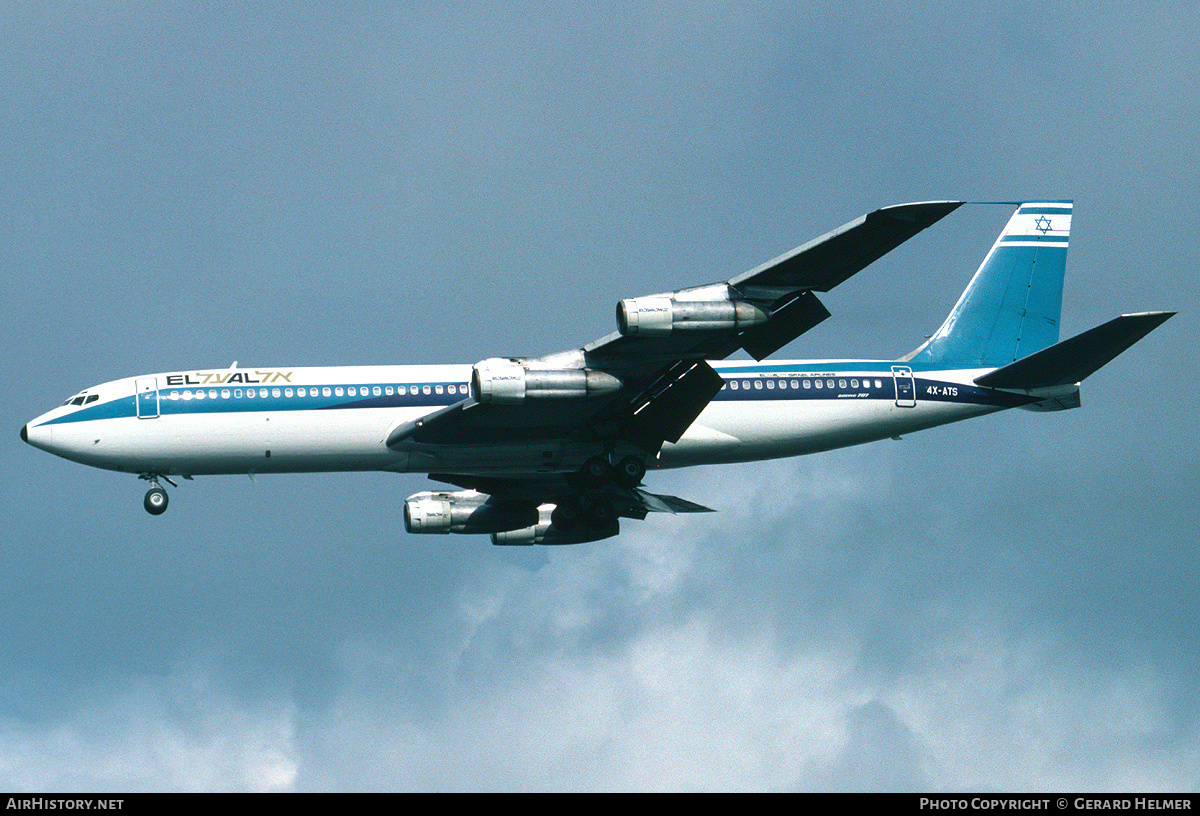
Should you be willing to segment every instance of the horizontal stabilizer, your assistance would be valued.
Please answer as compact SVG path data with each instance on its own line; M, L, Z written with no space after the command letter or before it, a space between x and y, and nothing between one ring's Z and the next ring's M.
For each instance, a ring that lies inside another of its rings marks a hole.
M1109 362L1175 314L1174 312L1149 312L1124 315L1067 340L1063 341L976 378L974 382L985 387L1028 390L1073 384L1081 381Z

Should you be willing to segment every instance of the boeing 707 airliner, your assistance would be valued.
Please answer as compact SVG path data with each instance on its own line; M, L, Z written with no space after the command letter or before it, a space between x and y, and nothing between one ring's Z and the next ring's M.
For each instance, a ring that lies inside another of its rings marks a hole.
M769 356L831 315L817 298L962 205L941 200L878 209L732 279L617 303L617 332L581 347L536 358L491 358L472 365L299 368L234 366L141 375L89 387L20 429L23 441L72 461L138 476L150 483L143 507L154 516L166 510L171 476L334 471L420 472L458 489L421 492L406 499L403 517L410 533L489 533L498 545L576 544L617 535L621 518L644 519L649 512L706 512L708 508L677 497L651 493L642 485L648 470L794 456L865 443L1011 408L1051 412L1080 406L1080 382L1172 316L1174 312L1129 313L1062 342L1059 325L1072 207L1070 200L1020 203L944 324L923 345L899 360L770 361ZM752 360L726 361L741 350Z

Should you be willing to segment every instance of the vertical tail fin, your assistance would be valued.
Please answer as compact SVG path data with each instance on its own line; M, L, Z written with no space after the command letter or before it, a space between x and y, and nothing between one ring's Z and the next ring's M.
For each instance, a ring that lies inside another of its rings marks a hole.
M915 363L940 367L967 368L1004 366L1058 342L1065 265L1073 206L1071 201L1023 202L1013 215L949 316L937 332L908 358Z

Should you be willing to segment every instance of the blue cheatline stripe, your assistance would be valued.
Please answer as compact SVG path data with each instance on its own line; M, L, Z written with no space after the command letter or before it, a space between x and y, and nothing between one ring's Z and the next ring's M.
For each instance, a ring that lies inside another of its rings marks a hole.
M792 361L777 363L766 362L743 366L725 365L713 365L714 369L722 376L728 378L735 378L743 375L772 374L823 374L829 372L843 372L843 376L853 376L849 372L879 372L891 375L892 366L896 365L895 361L873 360L866 361L852 360L831 360L829 361Z
M745 373L741 377L728 372L726 386L714 397L714 401L744 402L767 401L835 401L876 400L893 403L896 399L895 379L889 370L886 375L865 377L860 369L856 369L851 373L827 372L821 376L774 377ZM1028 397L957 382L921 377L919 372L914 375L917 401L1015 407L1037 401Z
M44 425L62 424L83 421L131 417L136 416L136 402L134 396L130 396L104 402L99 402L48 421Z
M293 386L293 397L285 396L283 387L267 386L268 396L246 397L247 391L252 390L257 395L263 388L171 388L158 390L158 409L161 416L197 414L220 414L248 412L325 410L347 408L441 407L464 399L466 383L445 382L405 384L405 394L355 396L318 393L325 388L347 390L347 385ZM137 416L135 397L131 395L94 404L53 419L44 424L63 424L76 422ZM195 393L217 391L218 397L182 399L183 392ZM294 394L297 387L302 387L310 393L302 397ZM378 384L381 390L390 387L398 389L398 384ZM420 394L407 393L414 385L422 389ZM355 385L356 390L373 389L375 384L364 386ZM457 394L447 393L450 385L455 386ZM171 392L180 393L180 398L170 399ZM226 398L219 395L225 390L232 395ZM424 386L429 386L431 394L423 393ZM274 390L280 390L281 396L273 396ZM241 397L232 396L238 391L243 392ZM436 387L441 387L443 394L436 393Z

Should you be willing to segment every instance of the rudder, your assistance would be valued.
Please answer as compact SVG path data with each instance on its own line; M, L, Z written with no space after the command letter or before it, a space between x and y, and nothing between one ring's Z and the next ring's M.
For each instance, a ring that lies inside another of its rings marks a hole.
M944 323L931 338L907 358L916 364L950 368L991 368L1003 366L1058 343L1065 267L1073 205L1071 201L1040 201L1020 204Z

